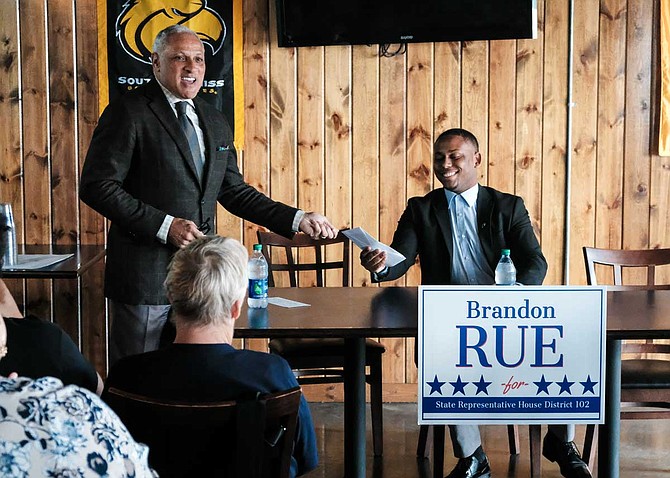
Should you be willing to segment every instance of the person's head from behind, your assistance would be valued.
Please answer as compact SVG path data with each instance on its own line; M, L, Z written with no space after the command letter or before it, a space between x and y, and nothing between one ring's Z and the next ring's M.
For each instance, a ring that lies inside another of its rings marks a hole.
M212 326L233 328L235 319L239 316L246 292L248 282L247 267L248 254L242 244L234 239L215 236L205 236L194 241L176 253L169 266L165 286L172 308L174 321L177 328L184 327L198 328Z
M437 137L434 147L433 167L435 176L445 188L455 193L460 194L476 185L478 181L478 173L477 169L481 163L478 141L472 133L466 130L458 128L454 128L445 131Z
M151 56L153 72L157 80L167 89L176 96L182 99L192 99L197 95L203 83L205 71L205 52L203 43L193 31L182 25L172 25L159 32L153 44L153 52Z

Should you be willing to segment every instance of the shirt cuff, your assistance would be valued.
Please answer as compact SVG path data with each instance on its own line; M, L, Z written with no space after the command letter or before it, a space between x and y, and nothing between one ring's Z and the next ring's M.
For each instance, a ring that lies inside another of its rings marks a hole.
M389 271L389 267L385 266L382 270L376 273L373 273L373 279L377 281L382 280L388 275Z
M170 215L166 215L162 224L156 236L156 237L162 244L166 244L170 227L174 218L174 217Z
M298 209L295 215L292 226L292 231L294 232L298 232L300 231L299 227L302 220L305 214L305 211Z

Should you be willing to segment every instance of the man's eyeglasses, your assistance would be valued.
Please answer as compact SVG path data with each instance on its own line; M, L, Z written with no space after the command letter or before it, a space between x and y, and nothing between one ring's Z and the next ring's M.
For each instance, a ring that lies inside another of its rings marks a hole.
M211 226L210 222L211 218L209 216L202 224L198 226L199 231L206 235L211 231Z

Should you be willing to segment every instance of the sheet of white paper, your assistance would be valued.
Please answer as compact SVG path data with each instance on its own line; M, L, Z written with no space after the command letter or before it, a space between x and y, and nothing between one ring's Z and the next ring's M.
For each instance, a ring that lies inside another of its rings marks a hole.
M358 246L362 249L368 246L372 249L378 249L387 253L386 265L391 267L405 260L405 256L389 246L378 241L363 229L358 227L348 230L343 230L342 233Z
M282 307L288 308L303 307L307 307L311 306L308 304L284 298L278 297L268 297L268 303Z
M3 268L6 270L34 270L43 268L65 260L73 256L75 254L17 254L17 265Z

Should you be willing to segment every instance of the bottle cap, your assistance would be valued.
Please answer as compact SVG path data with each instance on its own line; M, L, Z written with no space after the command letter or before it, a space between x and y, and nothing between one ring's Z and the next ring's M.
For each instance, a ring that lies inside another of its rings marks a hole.
M510 255L510 249L502 249L502 255Z
M253 250L256 251L261 251L262 249L262 245L260 244L254 244L253 246Z

